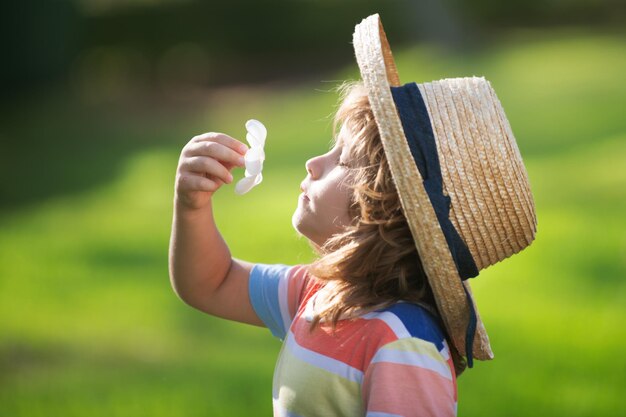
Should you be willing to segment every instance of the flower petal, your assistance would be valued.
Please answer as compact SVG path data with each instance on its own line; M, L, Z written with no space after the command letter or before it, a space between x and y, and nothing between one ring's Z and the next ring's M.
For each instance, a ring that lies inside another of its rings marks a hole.
M265 158L265 154L263 148L259 147L253 147L248 150L243 158L247 161L251 161L258 160L263 161Z
M258 182L256 182L258 176L247 176L238 181L235 186L235 193L241 195L246 193L255 186Z
M246 128L248 131L246 136L247 140L251 146L244 156L245 164L245 177L239 180L235 186L235 193L241 195L246 193L255 186L262 182L262 170L265 157L263 146L264 146L267 133L265 126L259 120L251 119L246 122Z
M262 174L263 173L258 173L260 174L256 175L254 185L255 186L262 182L263 177Z
M257 175L262 171L264 158L264 153L262 149L258 148L252 148L246 153L245 158L246 176Z
M264 146L267 134L267 130L263 124L259 120L251 119L246 122L246 128L249 134L247 137L248 142L253 146Z
M257 138L252 133L249 132L246 134L246 138L251 148L259 148L263 147L264 144Z

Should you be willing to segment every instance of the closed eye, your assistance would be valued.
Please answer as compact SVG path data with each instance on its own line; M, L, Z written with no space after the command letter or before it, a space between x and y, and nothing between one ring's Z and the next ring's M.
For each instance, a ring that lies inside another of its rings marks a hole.
M349 168L349 165L343 161L340 160L342 159L338 159L337 164L339 166Z

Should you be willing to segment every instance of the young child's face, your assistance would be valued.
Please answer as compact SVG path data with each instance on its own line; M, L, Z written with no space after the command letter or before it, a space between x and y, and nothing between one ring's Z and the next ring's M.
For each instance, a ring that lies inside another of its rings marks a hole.
M348 180L349 169L343 164L350 165L349 154L349 149L352 139L349 134L349 130L344 125L339 132L336 143L332 149L326 153L309 159L305 165L308 175L301 184L302 193L298 201L298 205L292 217L292 226L301 234L320 246L334 234L339 232L350 223L349 208L352 190L343 183Z

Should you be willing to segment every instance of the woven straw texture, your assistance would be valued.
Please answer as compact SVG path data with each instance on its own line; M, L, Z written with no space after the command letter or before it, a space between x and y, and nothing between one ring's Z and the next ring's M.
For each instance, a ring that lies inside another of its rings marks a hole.
M450 219L469 249L479 270L483 269L520 251L531 243L536 233L536 218L533 200L526 171L518 148L502 106L489 82L482 77L468 77L441 80L418 85L430 117L440 161L445 193L451 197ZM414 162L389 87L400 85L398 73L378 14L365 18L355 29L353 43L362 78L365 83L395 184L417 248L443 320L457 351L465 353L465 335L470 316L468 302L463 285L472 293L468 282L462 282L428 196L422 184L423 180ZM475 358L483 360L493 358L488 337L475 305L478 322L472 351Z

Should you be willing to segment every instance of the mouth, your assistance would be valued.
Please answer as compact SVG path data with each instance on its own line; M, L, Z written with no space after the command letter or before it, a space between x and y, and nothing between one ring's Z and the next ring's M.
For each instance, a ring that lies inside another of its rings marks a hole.
M305 191L303 184L301 184L300 187L301 192L300 198L304 200L309 201L309 198Z

